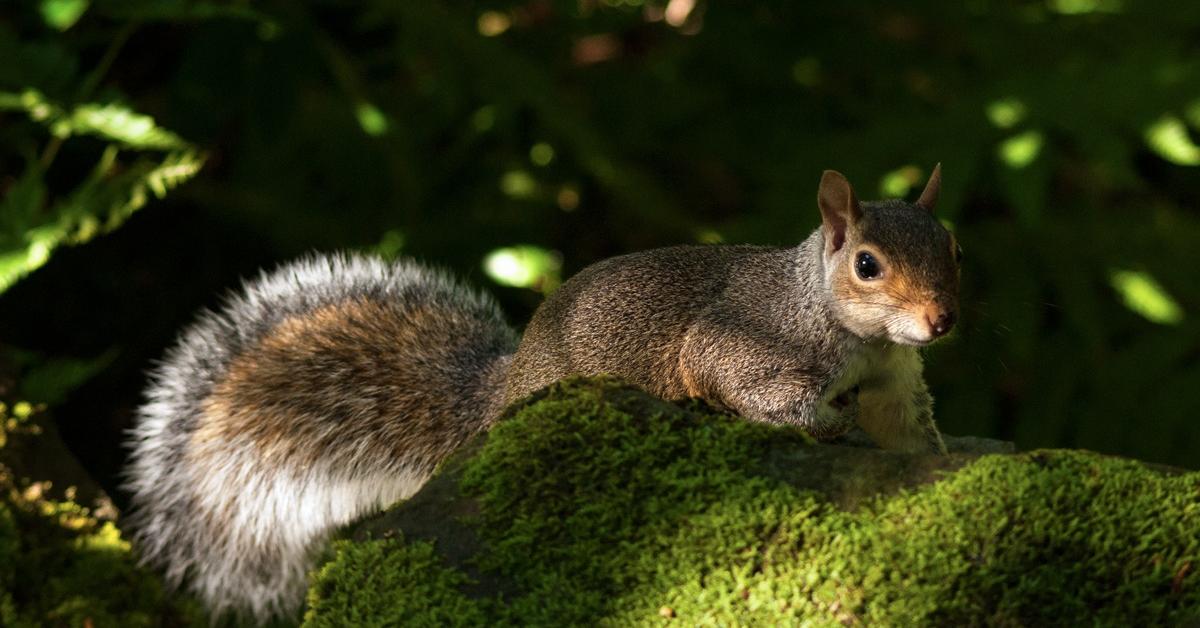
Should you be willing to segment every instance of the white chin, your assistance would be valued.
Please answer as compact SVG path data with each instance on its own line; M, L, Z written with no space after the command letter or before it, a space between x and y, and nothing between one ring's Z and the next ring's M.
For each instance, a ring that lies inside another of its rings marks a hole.
M923 338L900 332L902 333L889 333L889 339L896 344L918 347L923 347L928 345L935 339L931 336Z

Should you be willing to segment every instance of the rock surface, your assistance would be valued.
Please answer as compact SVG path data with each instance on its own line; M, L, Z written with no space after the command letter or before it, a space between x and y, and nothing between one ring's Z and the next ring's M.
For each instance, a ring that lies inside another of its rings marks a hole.
M688 624L835 624L1034 625L1080 621L1103 624L1179 625L1200 616L1200 475L1080 451L1038 451L1021 454L981 455L1012 446L983 439L951 439L949 456L911 455L860 447L815 444L797 431L753 424L694 403L669 404L610 379L562 382L509 412L504 422L449 461L419 494L388 512L353 528L315 579L306 620L313 625L399 621L460 625L656 624L671 619Z

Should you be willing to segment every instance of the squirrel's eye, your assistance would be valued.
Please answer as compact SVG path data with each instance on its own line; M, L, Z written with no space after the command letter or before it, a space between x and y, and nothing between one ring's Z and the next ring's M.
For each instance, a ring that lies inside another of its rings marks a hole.
M955 253L955 259L956 263L961 263L963 256L963 251L961 246L956 244Z
M855 261L855 269L858 276L864 280L870 280L878 278L882 272L879 264L875 257L869 253L865 252L859 252Z

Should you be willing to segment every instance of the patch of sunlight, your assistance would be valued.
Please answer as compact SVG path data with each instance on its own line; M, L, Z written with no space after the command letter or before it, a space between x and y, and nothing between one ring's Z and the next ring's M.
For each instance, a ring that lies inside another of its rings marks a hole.
M1110 282L1115 291L1121 296L1126 307L1154 323L1172 325L1178 324L1185 318L1181 307L1152 276L1145 272L1125 270L1117 270L1110 273Z
M537 193L538 185L534 177L524 170L512 170L503 174L500 180L500 188L503 193L511 198L520 199L530 199Z
M555 157L555 150L550 144L543 142L538 142L533 145L530 150L530 158L531 162L538 166L548 166Z
M1185 125L1178 117L1171 115L1164 115L1146 129L1144 137L1149 147L1166 160L1179 165L1200 165L1200 149L1189 136Z
M356 116L360 125L364 132L371 136L376 137L380 136L386 133L389 127L389 124L385 115L380 109L373 104L364 101L356 104Z
M699 243L704 244L720 244L725 242L723 235L714 229L701 229L696 234L696 238Z
M82 16L86 12L91 0L42 0L39 10L45 23L58 31L64 31L72 27Z
M93 534L80 536L73 540L73 544L76 550L93 551L128 552L131 546L129 542L123 539L118 528L111 521L107 521Z
M812 56L799 59L792 65L792 77L795 82L806 87L814 87L820 82L821 72L820 60Z
M1010 129L1023 120L1028 110L1023 102L1015 98L1005 98L988 103L986 107L986 114L989 120L997 127L1003 129Z
M1044 139L1041 131L1031 130L1012 137L1002 143L998 148L998 152L1001 159L1012 168L1017 169L1023 168L1033 162L1039 154L1043 146Z
M486 37L494 37L504 33L510 28L512 23L510 18L507 14L497 11L485 11L479 17L477 21L477 29L480 34Z
M406 238L400 230L393 229L385 232L378 243L373 247L373 251L378 255L386 259L394 259L400 254L406 242Z
M532 289L544 293L552 292L561 282L561 259L558 253L540 247L529 245L520 245L494 250L485 257L483 264L485 272L496 283L506 286Z
M571 212L577 208L581 199L580 193L577 187L570 184L562 186L556 197L557 203L562 211L567 212Z
M471 123L473 128L478 132L482 133L490 130L494 126L496 119L496 112L495 107L491 105L487 105L480 108L473 113L471 117Z
M880 181L880 192L883 197L892 198L901 198L907 195L915 185L920 184L923 176L922 170L914 165L907 165L884 174Z
M1050 10L1056 13L1067 15L1076 15L1092 13L1118 13L1123 9L1121 0L1048 0L1047 5Z
M28 401L18 401L13 406L11 412L12 416L20 420L25 420L33 414L34 410L34 406Z

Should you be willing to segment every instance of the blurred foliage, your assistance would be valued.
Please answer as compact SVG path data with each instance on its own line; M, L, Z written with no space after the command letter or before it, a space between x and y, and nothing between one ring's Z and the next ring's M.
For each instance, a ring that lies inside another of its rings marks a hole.
M521 324L549 285L606 256L677 242L797 243L819 222L813 196L822 169L841 169L864 197L913 195L938 160L946 167L940 216L955 228L966 252L962 324L952 339L929 351L929 375L945 430L1015 439L1022 446L1077 446L1195 467L1200 441L1200 285L1189 272L1200 263L1200 146L1200 5L1152 0L1049 0L885 3L719 3L702 0L340 1L40 0L4 9L0 29L0 286L44 262L55 248L114 228L153 195L166 198L113 237L54 257L47 268L8 291L0 311L4 342L52 356L119 354L107 371L127 374L89 393L79 417L107 407L127 420L147 360L157 355L190 311L261 264L313 249L352 247L420 257L452 268L496 292Z

